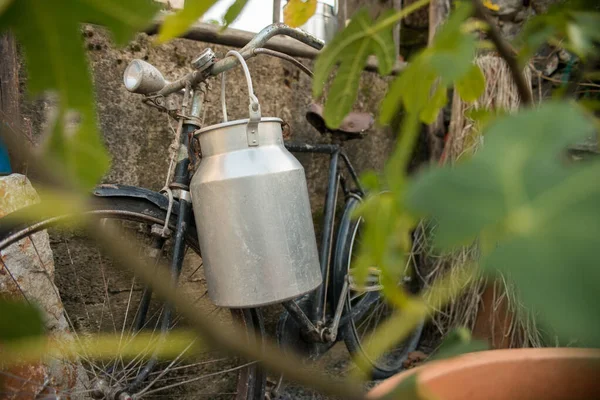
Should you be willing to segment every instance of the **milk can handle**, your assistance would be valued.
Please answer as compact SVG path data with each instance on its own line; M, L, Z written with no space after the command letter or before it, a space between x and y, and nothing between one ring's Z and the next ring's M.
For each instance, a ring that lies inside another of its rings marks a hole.
M243 69L248 87L249 97L249 120L247 126L247 138L249 146L259 146L258 125L261 119L261 111L259 102L257 98L254 94L251 77L246 63L242 55L238 51L231 50L225 55L228 56L233 55L238 59ZM225 72L222 73L221 90L221 99L224 122L228 122L227 114L225 92Z

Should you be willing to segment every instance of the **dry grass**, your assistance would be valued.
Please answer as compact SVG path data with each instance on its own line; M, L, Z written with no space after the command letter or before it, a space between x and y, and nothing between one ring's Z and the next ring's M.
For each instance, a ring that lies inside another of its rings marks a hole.
M464 103L456 93L454 94L450 130L446 144L444 159L446 163L454 163L473 154L484 142L484 138L481 134L479 124L468 116L474 110L482 109L503 110L511 113L519 108L520 100L508 67L500 57L489 55L479 56L475 61L486 77L486 88L484 93L475 103ZM427 287L444 274L457 275L467 265L478 262L479 253L477 243L463 247L449 253L437 254L432 246L432 239L435 234L435 223L431 221L422 221L416 232L413 253L421 256L420 274ZM504 341L510 347L539 347L543 345L542 335L532 312L528 310L519 302L516 290L509 277L503 276L493 286L494 290L492 306L494 310L499 309L503 303L508 305L508 317L512 320L503 325L510 327L504 333L505 337ZM447 306L436 311L432 321L442 335L455 327L464 326L473 330L482 302L482 296L487 284L483 277L473 277L466 286L464 291ZM528 68L525 74L527 82L531 86L531 74Z

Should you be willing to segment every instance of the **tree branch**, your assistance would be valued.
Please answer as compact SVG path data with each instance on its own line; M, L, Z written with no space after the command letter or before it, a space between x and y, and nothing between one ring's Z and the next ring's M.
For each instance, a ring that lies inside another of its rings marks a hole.
M499 54L506 62L510 70L516 85L520 97L523 104L528 105L532 104L533 100L531 91L524 74L518 63L518 61L509 44L503 37L497 26L493 23L487 11L480 0L472 0L475 10L475 17L486 23L489 27L489 38L494 44Z

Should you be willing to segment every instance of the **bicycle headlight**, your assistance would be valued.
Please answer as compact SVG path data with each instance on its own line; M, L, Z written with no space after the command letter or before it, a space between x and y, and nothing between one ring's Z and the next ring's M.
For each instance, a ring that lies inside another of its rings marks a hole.
M124 84L127 90L133 93L144 94L148 94L156 92L160 90L165 86L166 82L164 78L158 69L152 65L140 59L134 59L127 67L124 73Z

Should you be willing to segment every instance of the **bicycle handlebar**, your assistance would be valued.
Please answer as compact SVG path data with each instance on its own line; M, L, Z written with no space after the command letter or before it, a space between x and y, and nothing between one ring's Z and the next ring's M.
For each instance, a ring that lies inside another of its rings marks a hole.
M302 42L318 50L324 48L324 42L309 33L297 28L292 28L282 23L274 23L264 28L247 44L239 52L245 60L255 56L254 49L263 47L268 40L277 35L285 35ZM194 85L204 80L210 76L215 76L232 68L240 62L235 57L229 56L213 64L208 70L202 71L194 71L175 81L165 85L156 95L165 96L173 93L185 88L187 84Z

